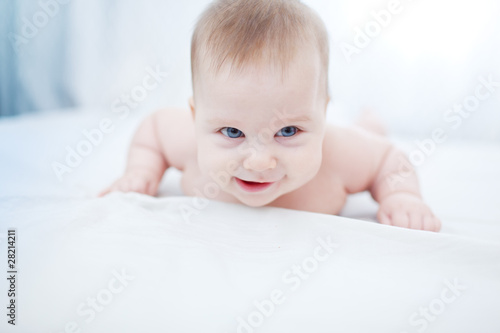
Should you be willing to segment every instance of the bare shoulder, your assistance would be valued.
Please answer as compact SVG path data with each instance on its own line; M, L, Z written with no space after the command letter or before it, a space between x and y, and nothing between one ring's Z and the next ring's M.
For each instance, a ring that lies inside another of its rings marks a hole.
M182 171L185 167L187 161L191 158L195 151L195 140L194 123L189 109L185 108L167 108L156 111L152 114L153 120L164 155L171 166Z
M354 193L368 190L371 185L386 154L391 149L391 144L386 137L368 131L356 126L344 127L328 124L325 136L323 148L323 166L339 177L348 193Z

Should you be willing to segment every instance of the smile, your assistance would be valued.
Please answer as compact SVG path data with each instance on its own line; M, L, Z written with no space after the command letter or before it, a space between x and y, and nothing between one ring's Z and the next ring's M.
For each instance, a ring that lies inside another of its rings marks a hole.
M251 192L257 192L262 191L268 188L273 184L276 182L256 182L246 181L235 177L235 179L238 184L244 191Z

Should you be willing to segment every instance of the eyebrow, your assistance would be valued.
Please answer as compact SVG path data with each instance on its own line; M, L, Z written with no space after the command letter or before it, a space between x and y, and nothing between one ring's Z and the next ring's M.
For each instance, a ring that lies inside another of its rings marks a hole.
M302 122L309 121L312 119L307 115L301 115L299 116L291 117L283 119L287 122Z
M225 124L235 124L239 125L241 124L239 120L235 119L219 118L211 118L206 121L212 124L224 123Z
M234 124L238 126L242 124L239 119L218 118L211 118L206 121L212 124L217 124L221 123L228 124ZM312 119L307 115L300 115L298 116L291 117L285 118L280 118L278 117L282 122L286 123L303 122L309 121Z

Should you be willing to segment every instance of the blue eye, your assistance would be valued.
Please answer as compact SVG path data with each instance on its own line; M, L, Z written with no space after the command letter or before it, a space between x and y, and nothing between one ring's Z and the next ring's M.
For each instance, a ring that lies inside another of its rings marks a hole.
M221 129L221 133L226 136L230 138L238 138L243 136L243 132L235 128L230 127L226 127Z
M275 134L278 136L289 137L290 137L296 134L298 130L297 127L293 126L288 126L283 128Z

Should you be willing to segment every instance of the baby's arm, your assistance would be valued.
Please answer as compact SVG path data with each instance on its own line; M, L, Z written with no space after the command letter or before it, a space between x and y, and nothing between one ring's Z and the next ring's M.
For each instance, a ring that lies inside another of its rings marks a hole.
M347 193L354 193L369 190L372 196L379 204L378 219L380 223L415 229L435 231L439 231L441 224L439 220L435 217L430 209L423 201L420 193L418 181L415 171L404 154L392 145L385 137L356 128L336 128L332 137L334 156L332 163L337 172L342 175ZM334 158L339 155L343 158Z
M129 150L126 169L124 175L107 188L98 194L101 196L113 191L129 192L130 191L151 195L156 195L159 184L165 171L170 166L164 155L157 129L158 123L158 113L153 113L142 122L135 134L132 140Z
M380 167L371 186L370 191L374 199L379 202L380 206L377 216L381 223L394 225L408 228L435 231L439 231L441 227L441 222L434 215L430 209L423 201L420 192L417 176L415 171L406 157L403 153L391 145L387 150L383 158L380 162Z

